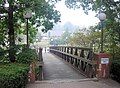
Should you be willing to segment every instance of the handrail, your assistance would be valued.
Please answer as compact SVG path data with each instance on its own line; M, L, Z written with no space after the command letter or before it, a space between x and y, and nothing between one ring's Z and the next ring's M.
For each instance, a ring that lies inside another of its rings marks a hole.
M76 58L85 62L89 62L87 63L93 65L94 63L94 65L98 62L94 61L94 62L88 59L74 55L62 52L58 50L50 49L50 50L58 52L63 54L70 55L68 56Z
M82 47L80 47L76 46L78 47L72 46L49 46L52 47L62 47L75 48L87 50L92 50L92 48Z
M97 62L95 58L94 59L94 54L91 48L76 47L68 46L51 46L50 48L50 52L53 53L58 56L62 58L69 63L74 67L81 71L82 73L88 77L96 77L96 72Z

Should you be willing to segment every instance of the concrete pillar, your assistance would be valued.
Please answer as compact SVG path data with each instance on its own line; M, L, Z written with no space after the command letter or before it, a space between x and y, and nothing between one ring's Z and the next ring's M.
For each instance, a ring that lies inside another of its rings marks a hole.
M110 62L109 61L110 55L106 53L98 53L100 54L96 54L97 64L98 64L97 69L97 77L100 78L108 78L109 76L109 72Z

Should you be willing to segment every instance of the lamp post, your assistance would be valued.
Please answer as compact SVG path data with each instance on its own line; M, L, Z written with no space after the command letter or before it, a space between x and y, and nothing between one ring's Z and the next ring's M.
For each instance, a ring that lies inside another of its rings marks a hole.
M101 0L100 5L101 3L100 11L98 15L98 17L101 23L101 48L100 53L104 53L103 48L103 23L106 18L106 15L103 11L102 13L102 8L103 0Z
M26 20L26 30L27 42L27 48L29 48L29 34L28 36L29 33L28 32L29 28L28 21L32 16L32 12L31 11L27 11L29 12L24 13L24 17Z
M101 21L101 51L99 52L103 53L104 52L103 49L103 22L106 18L106 14L102 12L100 12L98 16L100 21Z

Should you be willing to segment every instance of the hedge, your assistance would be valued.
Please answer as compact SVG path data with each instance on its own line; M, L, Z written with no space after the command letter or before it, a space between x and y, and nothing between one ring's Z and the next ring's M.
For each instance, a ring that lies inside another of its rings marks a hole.
M35 49L25 49L17 55L17 59L16 62L20 63L29 64L33 61L37 60L38 58L38 57L37 53Z
M27 74L28 76L29 66L26 64L13 63L11 64L0 64L0 88L25 88L28 78Z
M119 82L120 82L120 60L114 60L116 61L112 61L111 69L110 74L111 72L111 77L115 80Z

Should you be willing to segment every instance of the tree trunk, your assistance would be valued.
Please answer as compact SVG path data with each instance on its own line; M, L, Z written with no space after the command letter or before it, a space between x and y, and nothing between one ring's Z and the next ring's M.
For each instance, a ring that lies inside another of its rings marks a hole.
M11 62L15 62L15 52L14 47L15 45L14 32L13 17L13 8L14 7L10 6L8 12L8 25L9 33L8 31L9 37L9 41L8 39L9 43L9 58Z

